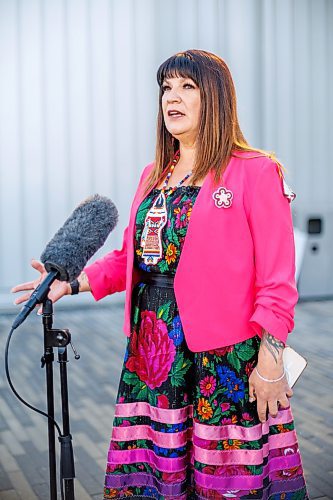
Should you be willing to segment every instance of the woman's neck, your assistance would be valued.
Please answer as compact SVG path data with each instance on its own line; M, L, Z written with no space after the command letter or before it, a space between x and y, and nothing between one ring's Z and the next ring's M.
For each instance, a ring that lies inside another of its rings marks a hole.
M189 146L184 144L180 143L180 151L179 168L180 166L183 171L183 169L192 170L194 166L195 162L196 153L196 149L194 145Z

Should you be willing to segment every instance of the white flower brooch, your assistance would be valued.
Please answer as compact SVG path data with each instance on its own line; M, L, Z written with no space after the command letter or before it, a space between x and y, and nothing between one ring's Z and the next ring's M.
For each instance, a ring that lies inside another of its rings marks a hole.
M229 190L222 186L217 189L212 195L215 203L216 208L229 208L232 204L233 195L232 191Z

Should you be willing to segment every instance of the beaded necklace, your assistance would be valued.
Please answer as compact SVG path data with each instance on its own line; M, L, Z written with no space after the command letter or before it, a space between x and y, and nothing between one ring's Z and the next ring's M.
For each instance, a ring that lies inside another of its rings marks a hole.
M179 160L180 156L179 151L177 151L171 163L170 169L166 177L161 190L162 191L164 192L166 196L169 196L179 187L192 175L192 171L188 172L183 179L179 181L177 185L169 188L167 187L168 185L169 180ZM166 190L168 190L167 194Z
M156 265L161 259L163 254L162 247L162 230L166 224L167 218L166 197L169 196L179 187L192 175L192 171L188 172L184 178L175 186L168 188L168 182L180 157L179 151L178 150L171 162L169 171L163 184L162 188L154 201L152 206L147 213L144 224L144 228L141 236L140 245L143 249L142 258L146 265Z

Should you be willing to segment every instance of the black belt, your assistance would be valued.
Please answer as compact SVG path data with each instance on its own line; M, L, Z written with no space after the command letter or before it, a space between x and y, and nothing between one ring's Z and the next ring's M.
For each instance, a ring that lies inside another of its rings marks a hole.
M151 272L141 272L140 275L140 282L151 285L169 288L173 288L174 286L174 276L157 273Z

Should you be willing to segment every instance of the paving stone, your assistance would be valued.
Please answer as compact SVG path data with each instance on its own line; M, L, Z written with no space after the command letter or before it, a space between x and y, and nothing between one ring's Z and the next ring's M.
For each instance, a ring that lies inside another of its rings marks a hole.
M21 499L28 500L38 500L37 496L34 492L25 475L21 470L9 472L9 476L14 489L18 494Z
M12 485L9 477L8 474L2 466L0 463L0 480L1 490L10 490L12 487Z
M4 490L0 492L0 496L1 500L20 500L20 498L18 494L15 490L11 489L12 490Z
M48 482L44 482L40 484L36 484L32 485L34 492L39 500L49 500L50 496L50 487Z
M311 500L322 498L323 493L315 487L313 483L309 481L308 482L307 486L308 488L308 494Z
M10 448L12 454L15 456L25 454L24 449L19 442L15 434L9 430L5 430L7 431L0 432L0 441L4 443L8 448Z

